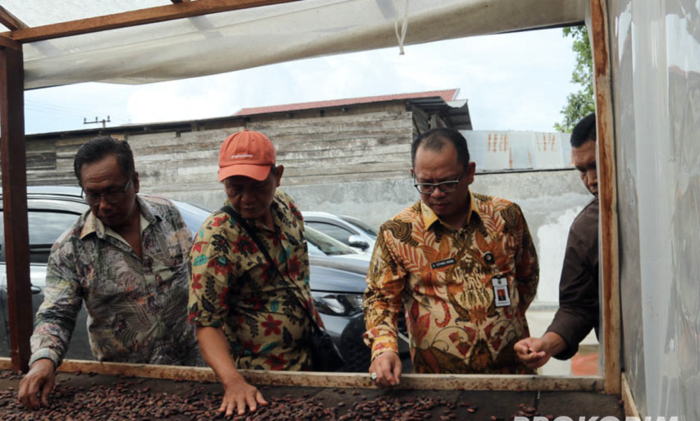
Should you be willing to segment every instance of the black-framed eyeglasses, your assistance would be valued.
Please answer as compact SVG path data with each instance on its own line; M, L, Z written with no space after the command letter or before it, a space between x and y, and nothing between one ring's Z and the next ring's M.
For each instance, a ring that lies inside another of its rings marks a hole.
M446 181L438 183L417 183L414 175L414 186L420 194L432 194L437 187L442 193L448 193L456 191L461 180L467 169L466 166L460 175L457 180L450 181Z
M86 202L90 205L99 205L102 199L103 199L110 204L115 204L119 202L124 199L126 191L133 180L130 178L129 180L123 188L115 192L100 194L89 193L82 190L81 195Z

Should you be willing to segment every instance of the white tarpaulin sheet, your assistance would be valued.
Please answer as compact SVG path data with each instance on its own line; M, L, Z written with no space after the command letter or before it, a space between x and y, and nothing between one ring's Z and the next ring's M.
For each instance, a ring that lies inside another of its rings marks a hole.
M404 30L406 45L456 38L567 24L584 21L587 0L308 0L297 2L190 18L25 44L25 89L93 81L138 84L215 74L297 59L397 46ZM45 1L3 0L3 6L29 25L33 26L120 11L163 5L155 1L121 1L110 10L107 2L97 1L84 5L83 17L69 14L83 2L76 0L62 2L60 10L67 12L63 17ZM40 14L44 12L53 14L50 22L42 21Z

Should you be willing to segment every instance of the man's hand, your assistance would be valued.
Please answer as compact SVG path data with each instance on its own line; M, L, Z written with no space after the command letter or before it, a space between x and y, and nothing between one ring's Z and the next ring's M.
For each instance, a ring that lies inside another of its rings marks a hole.
M242 376L238 376L230 382L223 382L225 393L222 404L218 411L225 412L225 417L232 417L237 408L237 415L245 415L247 406L252 413L256 410L258 405L268 405L261 392L254 386L247 383Z
M398 354L392 351L390 351L379 355L375 358L370 367L369 371L371 375L376 373L377 377L375 382L378 386L383 388L395 386L399 384L402 370L402 364Z
M514 345L514 349L519 359L527 366L531 368L538 368L546 364L551 357L551 354L548 349L547 343L538 338L531 338L531 337L519 341Z
M55 381L54 364L50 359L40 359L33 364L30 370L23 378L20 383L18 397L21 403L27 408L34 410L40 409L42 405L48 408L49 404L48 397L54 386ZM38 397L39 391L41 394L41 403Z
M552 355L556 355L567 349L567 345L563 338L556 333L552 332L548 332L541 338L526 338L517 342L514 346L515 353L525 365L531 368L539 368L548 362Z

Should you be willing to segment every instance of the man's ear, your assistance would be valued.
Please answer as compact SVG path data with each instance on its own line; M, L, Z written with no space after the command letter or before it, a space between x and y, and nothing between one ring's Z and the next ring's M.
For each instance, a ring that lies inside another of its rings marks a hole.
M411 176L415 176L415 173L413 168L410 169Z
M138 172L135 171L132 177L133 177L133 181L132 181L134 188L135 193L139 193L140 188L140 184Z
M468 184L469 185L473 184L476 169L476 165L475 162L469 162L469 163L466 170L465 177Z
M276 168L276 187L279 187L284 171L284 166L282 165L278 165Z

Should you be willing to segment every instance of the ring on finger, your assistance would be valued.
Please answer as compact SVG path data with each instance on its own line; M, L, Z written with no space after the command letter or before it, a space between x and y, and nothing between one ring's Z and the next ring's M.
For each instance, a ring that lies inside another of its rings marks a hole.
M376 382L378 378L378 374L376 372L372 372L374 373L371 373L370 378L373 382Z

